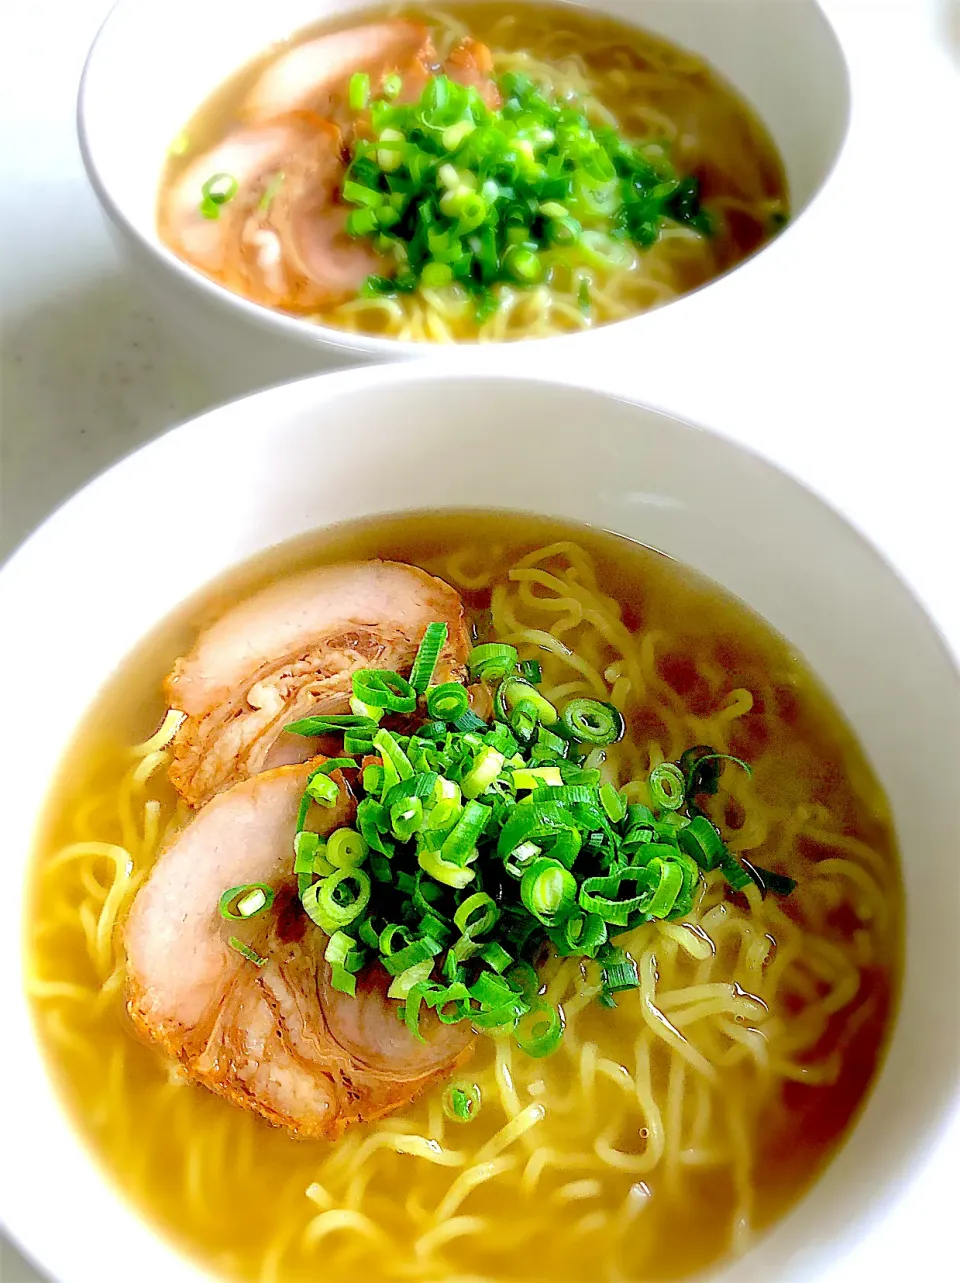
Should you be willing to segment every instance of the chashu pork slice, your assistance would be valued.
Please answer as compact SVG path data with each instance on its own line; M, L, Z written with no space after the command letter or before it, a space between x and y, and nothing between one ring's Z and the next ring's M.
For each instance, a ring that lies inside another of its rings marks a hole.
M283 732L287 723L309 715L348 713L354 672L367 667L391 669L407 676L428 623L446 622L449 635L434 680L461 680L470 642L460 597L452 587L416 567L400 563L374 560L323 567L285 578L241 602L200 634L191 652L176 662L165 689L171 707L187 714L174 739L170 778L187 803L198 808L223 788L273 766L300 761L316 752L316 745Z
M180 1062L190 1079L302 1137L335 1138L351 1123L379 1118L403 1107L431 1082L452 1072L469 1054L474 1036L466 1027L443 1025L428 1011L420 1025L426 1042L418 1043L396 1017L396 1003L385 996L389 978L377 965L358 976L355 998L333 989L323 953L328 939L304 914L298 900L292 853L299 803L314 762L282 767L243 781L213 799L167 846L135 900L125 928L129 1013L140 1032ZM265 883L277 892L273 907L247 923L225 922L217 906L224 889L253 882ZM337 771L341 794L334 808L313 807L307 824L323 834L351 821L355 808ZM228 943L234 933L266 961L260 966L246 959Z

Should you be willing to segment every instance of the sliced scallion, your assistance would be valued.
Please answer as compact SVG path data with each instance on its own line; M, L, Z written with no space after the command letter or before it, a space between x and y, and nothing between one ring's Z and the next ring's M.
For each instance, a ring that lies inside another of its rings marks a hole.
M446 623L434 622L427 626L419 647L411 670L410 685L419 695L426 692L432 680L439 657L448 635L448 629Z
M275 898L275 890L267 884L258 882L231 887L220 896L218 907L221 917L229 921L243 921L255 917L271 908Z
M478 1084L451 1083L445 1090L443 1096L443 1111L446 1117L455 1123L466 1123L472 1121L481 1109L481 1093Z

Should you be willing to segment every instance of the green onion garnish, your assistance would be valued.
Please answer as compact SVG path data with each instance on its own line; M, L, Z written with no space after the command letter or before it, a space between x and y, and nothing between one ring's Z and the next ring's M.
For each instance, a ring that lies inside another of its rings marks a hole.
M428 625L421 642L411 670L410 685L419 694L426 692L432 680L439 656L448 636L448 629L445 623L434 622Z
M221 206L233 199L238 190L238 183L235 177L226 173L218 173L211 176L201 187L201 201L199 207L200 211L205 218L218 219Z
M504 677L513 670L517 663L518 656L516 648L510 645L498 643L488 643L473 648L468 658L468 668L471 676L478 680L497 680Z
M546 858L536 860L524 874L521 883L521 899L528 911L546 926L553 926L568 917L575 907L577 898L577 882L571 873L558 861Z
M390 975L389 995L410 1034L420 1039L423 1013L432 1009L440 1023L468 1022L478 1032L513 1032L519 1046L535 1057L551 1053L563 1038L562 1012L545 1005L532 961L548 946L564 957L596 959L602 979L597 1001L603 1008L616 1005L617 995L639 985L635 961L614 943L622 933L654 920L679 920L691 912L703 876L717 869L736 892L754 883L765 893L790 894L793 879L737 857L690 795L714 792L725 756L702 744L649 773L650 807L632 802L583 757L586 745L613 743L623 732L622 717L608 702L577 698L558 709L538 691L539 664L519 665L515 648L498 642L475 648L470 660L471 675L496 682L492 725L470 711L465 687L453 682L429 686L445 636L443 624L426 629L411 676L424 693L393 671L363 670L353 675L355 713L305 717L288 728L305 735L340 735L347 752L320 763L310 774L302 797L293 845L293 870L303 911L329 938L324 955L334 987L353 995L359 970L375 961ZM333 806L341 796L340 770L350 771L350 791L357 799L355 822L321 837L306 826L312 804ZM259 883L225 890L220 911L232 922L265 913L273 906L273 889ZM379 715L397 711L411 718L412 730L404 734L378 724ZM360 753L375 759L360 769Z
M229 946L255 965L262 968L268 960L235 936L231 936L228 942Z
M312 737L328 734L344 734L347 730L375 732L377 723L369 717L353 714L336 714L311 716L286 724L284 730L298 735Z
M269 885L262 883L251 883L230 888L220 896L218 908L221 916L227 921L239 921L251 919L268 910L274 904L275 892Z
M684 777L686 794L689 800L697 794L715 795L718 790L723 762L729 761L743 769L749 777L752 773L751 767L741 759L729 754L716 752L708 745L699 745L686 750L680 757L678 765Z
M662 148L626 142L613 128L593 126L579 101L547 94L523 73L509 72L499 79L502 107L490 110L475 88L458 84L442 75L429 78L417 102L395 102L403 83L397 75L386 76L380 96L371 100L369 80L360 74L350 80L349 101L354 111L369 110L371 128L354 138L342 199L375 217L350 217L348 234L369 238L392 262L386 274L369 277L361 293L368 297L455 286L474 296L477 325L499 307L498 285L529 288L555 268L571 273L578 284L580 308L590 310L590 269L607 272L631 267L635 250L655 244L665 224L678 223L706 236L712 227L700 205L697 179L677 175Z
M622 716L613 704L587 698L576 698L565 706L561 719L561 725L570 738L590 745L603 745L618 742L623 736L626 727Z
M742 862L745 870L755 882L762 893L769 891L781 896L789 896L798 884L794 879L767 869L744 858Z
M469 697L465 689L458 683L446 683L427 691L426 706L430 717L447 722L456 722L469 708Z
M340 792L338 784L328 775L324 773L322 767L313 774L308 783L305 791L313 801L322 806L328 808L334 806L339 797Z
M450 1084L443 1093L443 1111L446 1117L452 1121L460 1123L470 1122L479 1113L481 1106L481 1094L478 1084Z
M370 94L370 76L365 73L356 73L350 78L348 94L350 108L355 111L362 111L367 105Z
M675 763L662 763L651 772L648 783L649 791L655 807L671 811L679 810L683 806L685 798L685 782L682 770Z
M284 171L279 171L271 178L264 191L258 204L258 208L261 213L267 212L272 204L283 183L285 176Z
M531 1057L540 1058L550 1055L558 1048L563 1034L563 1021L560 1009L543 1004L537 1004L520 1018L516 1026L515 1036L518 1046Z
M359 670L353 675L352 684L354 697L371 707L384 709L390 712L411 713L416 709L417 693L412 684L397 673L387 670L367 670Z

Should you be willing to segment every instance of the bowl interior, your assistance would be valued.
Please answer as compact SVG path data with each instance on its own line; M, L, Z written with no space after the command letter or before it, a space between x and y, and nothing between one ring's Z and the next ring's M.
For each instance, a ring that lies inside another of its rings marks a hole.
M954 917L960 891L954 798L943 787L944 762L956 759L960 708L956 671L920 607L879 556L839 516L797 483L732 443L655 412L585 390L525 380L420 374L411 366L289 384L220 409L162 438L111 469L55 514L0 573L2 617L20 622L0 637L3 672L55 675L55 680L11 682L4 698L7 722L19 731L0 745L1 776L17 804L6 807L6 893L0 900L0 978L8 1038L19 1054L7 1068L17 1109L8 1115L0 1188L8 1226L62 1283L127 1283L131 1258L144 1262L143 1277L177 1281L198 1277L126 1209L72 1134L41 1064L22 990L23 883L37 820L53 770L81 715L120 659L168 611L223 569L272 544L324 524L381 512L444 506L516 508L596 524L653 545L715 579L759 611L797 646L828 686L861 739L891 799L901 843L908 900L907 968L899 1023L881 1080L852 1139L811 1194L757 1249L723 1276L731 1281L813 1280L839 1248L854 1245L918 1162L956 1088L959 1009L947 992L960 960ZM57 1235L49 1233L50 1170L72 1195L59 1206ZM459 440L484 440L473 458L453 446L451 422ZM184 504L183 514L169 521L170 503Z
M223 0L120 0L98 37L87 66L80 98L81 130L88 166L111 211L172 266L178 262L156 237L155 218L158 183L169 144L210 92L234 71L271 44L320 19L371 6L360 0L276 0L269 5ZM646 28L703 56L742 92L768 126L785 162L794 213L798 213L821 187L841 147L847 124L848 90L845 59L815 0L779 0L773 5L752 0L587 0L586 4ZM135 118L124 106L136 103Z

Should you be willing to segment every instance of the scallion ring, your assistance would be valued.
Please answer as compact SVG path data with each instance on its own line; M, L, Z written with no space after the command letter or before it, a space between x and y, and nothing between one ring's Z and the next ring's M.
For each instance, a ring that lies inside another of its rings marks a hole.
M348 867L336 870L305 890L301 898L304 910L314 923L327 933L332 934L353 923L364 911L370 899L371 891L371 878L362 868Z
M227 203L236 196L239 185L237 180L233 175L221 172L213 175L202 184L201 191L203 201L219 206Z
M415 711L417 702L417 694L412 684L397 673L390 670L364 669L353 674L352 683L354 696L365 704L392 712L403 713L411 713Z
M467 664L471 676L482 681L493 681L504 677L515 668L519 654L514 646L502 643L487 643L473 648L468 657Z
M218 906L221 917L229 921L241 921L248 920L270 909L274 903L275 895L274 889L265 883L256 882L233 887L225 891L220 897Z
M539 858L524 874L520 886L521 898L528 911L546 926L553 926L561 922L574 910L577 900L577 882L571 873L558 861L547 858Z
M443 1112L449 1120L459 1123L471 1122L481 1110L481 1094L479 1086L475 1083L451 1083L445 1090L443 1096Z
M582 697L571 700L563 709L560 716L561 724L567 735L578 742L594 745L604 745L618 742L624 736L625 724L621 712L609 702Z
M649 775L648 787L654 807L669 811L678 811L685 803L685 783L683 771L673 762L662 762Z
M542 1058L551 1054L557 1049L562 1038L564 1025L561 1009L541 1003L520 1017L515 1030L516 1042L522 1051L534 1058Z
M426 695L426 706L429 717L446 722L454 722L469 710L469 697L464 687L458 683L450 682L431 688Z

